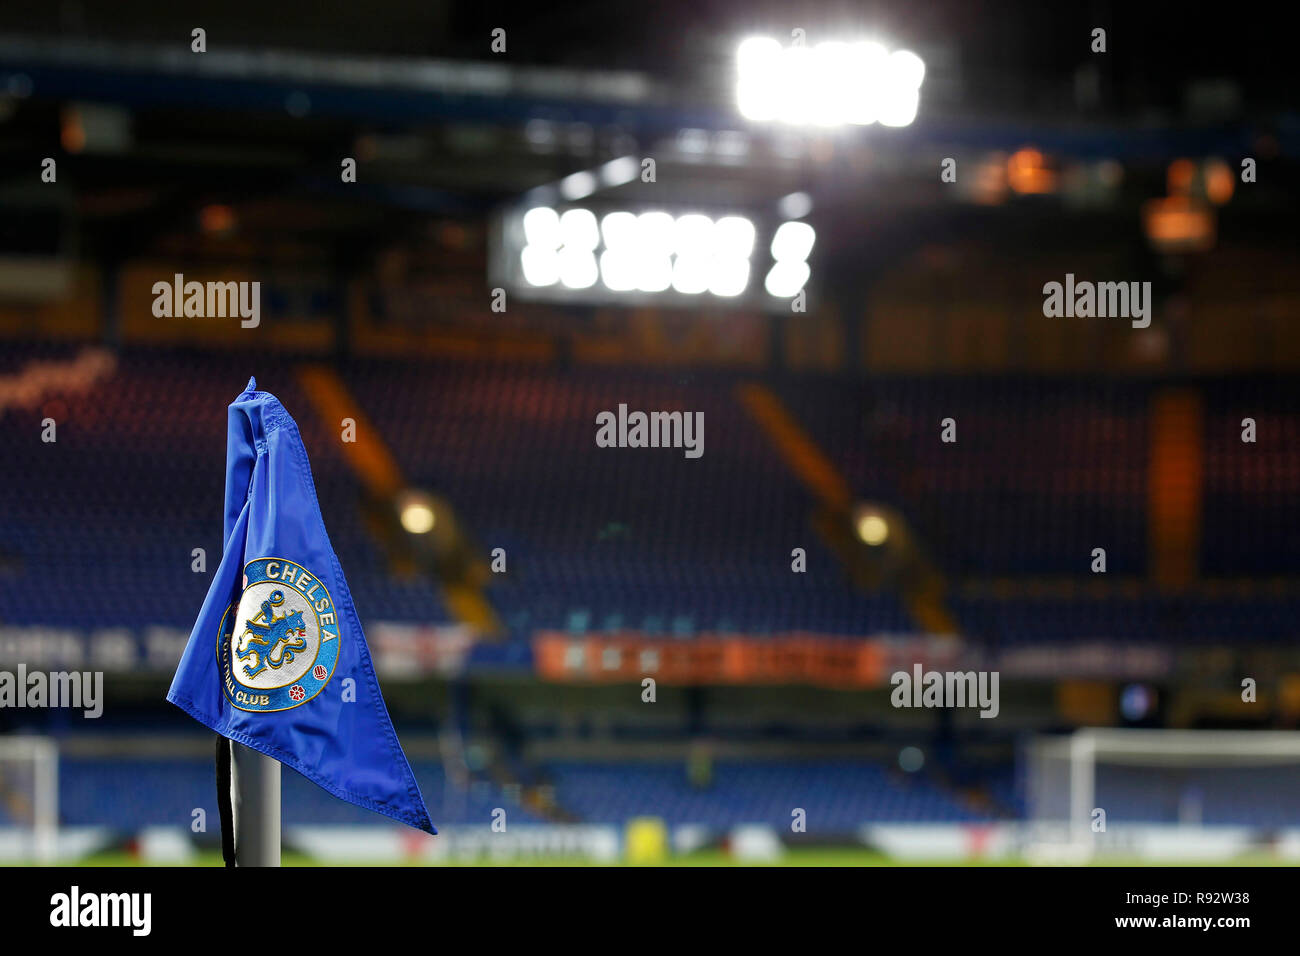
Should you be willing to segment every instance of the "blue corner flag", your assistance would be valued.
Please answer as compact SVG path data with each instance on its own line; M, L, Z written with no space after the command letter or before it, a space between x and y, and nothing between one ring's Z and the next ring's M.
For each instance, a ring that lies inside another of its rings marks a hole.
M383 701L365 639L344 576L325 529L299 428L278 400L250 380L247 389L229 407L223 555L166 698L216 732L282 762L337 797L430 833L436 833Z

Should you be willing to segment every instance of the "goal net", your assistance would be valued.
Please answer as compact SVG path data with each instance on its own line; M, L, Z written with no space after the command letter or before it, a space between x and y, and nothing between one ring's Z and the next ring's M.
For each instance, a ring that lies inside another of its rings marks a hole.
M56 858L58 833L58 749L53 739L41 737L0 736L0 861L50 863Z
M1097 853L1222 858L1259 844L1277 845L1300 834L1300 803L1293 798L1300 789L1300 732L1107 729L1084 729L1065 736L1038 737L1029 745L1023 782L1027 816L1027 854L1044 861L1082 862Z

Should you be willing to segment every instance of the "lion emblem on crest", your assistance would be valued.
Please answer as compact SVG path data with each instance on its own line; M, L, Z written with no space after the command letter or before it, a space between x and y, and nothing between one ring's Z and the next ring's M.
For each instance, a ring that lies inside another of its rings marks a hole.
M304 650L307 646L307 631L302 610L291 610L277 617L273 611L285 603L285 596L283 590L276 590L262 603L260 612L251 619L246 620L236 648L236 655L247 677L252 678L269 668L276 670L293 661L295 652Z

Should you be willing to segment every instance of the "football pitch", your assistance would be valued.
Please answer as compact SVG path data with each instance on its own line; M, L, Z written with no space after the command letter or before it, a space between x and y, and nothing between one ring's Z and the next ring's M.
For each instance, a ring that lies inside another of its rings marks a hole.
M1017 867L1030 865L1021 858L938 859L921 861L905 861L865 848L799 848L787 851L776 861L742 861L718 849L668 857L655 865L693 867L773 866L800 867L885 867L908 866L941 867ZM415 860L392 862L360 859L336 863L323 863L302 854L285 852L281 863L287 867L337 866L380 867L405 866L546 866L567 867L610 866L614 867L640 865L617 861L599 861L582 857L519 857L508 859L482 858L438 861ZM1251 854L1224 860L1151 861L1133 857L1108 857L1094 861L1088 865L1104 867L1201 866L1262 866L1295 865L1295 861L1284 861L1267 854ZM192 866L222 866L222 860L218 852L202 852L186 863L149 863L129 852L109 852L88 857L76 865L91 867Z

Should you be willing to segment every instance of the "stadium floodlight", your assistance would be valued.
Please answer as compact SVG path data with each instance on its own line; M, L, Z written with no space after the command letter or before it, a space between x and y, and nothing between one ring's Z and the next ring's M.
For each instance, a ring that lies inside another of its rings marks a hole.
M595 255L590 249L566 246L559 252L559 277L562 284L571 289L586 289L595 284L599 276L599 271Z
M780 81L784 76L784 50L777 41L769 37L751 37L741 42L737 50L737 101L741 114L747 118L756 121L771 121L777 119L778 107L783 95Z
M779 261L803 261L807 259L815 240L815 230L805 222L789 221L779 227L772 240L771 251L773 258Z
M637 275L637 289L643 292L654 293L666 291L672 285L673 271L673 262L668 254L649 251L639 261Z
M600 168L599 175L602 184L607 187L612 187L626 184L634 180L637 176L640 166L636 158L631 156L624 156L607 162Z
M552 286L559 281L560 265L558 254L555 250L529 244L521 252L521 266L524 278L531 285L538 287Z
M671 288L684 295L698 295L707 291L724 298L742 294L748 284L748 259L753 247L755 231L752 221L740 216L725 216L716 220L705 214L688 213L675 217L667 212L656 210L635 215L625 211L610 212L601 219L599 231L606 247L599 258L602 283L611 291L663 292Z
M769 271L765 279L765 288L770 295L779 298L792 298L804 287L810 275L810 270L806 262L777 262Z
M588 171L579 171L563 178L559 184L559 190L562 197L569 200L577 200L589 196L597 190L599 184L595 175Z
M673 288L684 294L700 294L708 289L716 271L714 266L716 226L713 220L707 216L696 214L688 214L676 218L674 225L673 245L676 256L673 264L671 281Z
M596 284L599 272L594 252L600 243L601 233L595 216L589 209L569 209L562 215L547 207L536 207L523 214L523 228L526 244L520 252L520 266L525 282L537 288L552 286L558 282L571 289L584 289Z
M919 107L919 90L902 90L889 97L882 103L878 119L881 125L893 127L903 127L911 124L914 120Z
M749 262L744 259L720 259L715 262L710 279L709 290L712 294L723 297L734 297L743 293L748 284L749 276Z
M750 217L734 213L718 215L695 210L615 210L538 205L520 212L512 227L502 230L500 248L514 261L503 270L503 277L530 293L543 293L543 298L630 303L664 295L684 302L702 296L749 301L753 275L765 276L771 264L753 261L770 243L778 268L759 288L777 299L796 296L811 276L807 260L815 238L812 227L803 222L786 222L759 241L760 227Z
M810 269L806 261L815 241L815 231L809 224L799 221L790 221L782 224L777 230L771 242L771 255L776 261L766 276L764 284L769 294L778 298L791 298L797 295L806 284L810 276Z
M876 41L847 42L833 39L810 47L799 45L784 48L771 37L749 37L737 47L737 105L742 115L751 121L827 127L878 124L897 127L913 123L919 107L919 91L925 75L925 64L915 53L905 50L889 51Z
M889 72L901 89L916 90L920 88L925 76L925 65L919 56L909 50L898 50L889 55Z
M800 191L788 194L780 199L778 203L778 209L783 217L787 219L800 219L812 212L813 204L812 198L808 193Z
M536 207L527 211L523 217L523 225L526 242L531 247L554 250L560 245L559 214L553 209L546 207Z
M593 251L600 243L600 234L595 215L589 209L575 208L565 212L559 219L559 232L562 245L567 250Z
M679 256L699 257L710 254L714 233L715 223L707 216L696 214L687 214L677 218L674 223L673 247Z
M735 257L748 259L752 251L755 237L755 228L752 222L744 217L734 216L724 216L715 223L714 238L719 251Z
M638 288L638 264L635 256L625 252L611 249L607 249L600 254L599 269L601 280L608 289L615 292L629 292Z
M601 220L601 231L606 247L610 249L621 249L630 248L634 245L638 219L635 214L625 211L617 211L605 215Z
M673 266L672 284L674 289L683 294L700 294L708 290L710 283L710 272L707 260L700 258L679 257Z
M636 242L645 253L671 253L673 246L675 221L671 215L665 212L653 211L640 214L637 219Z

